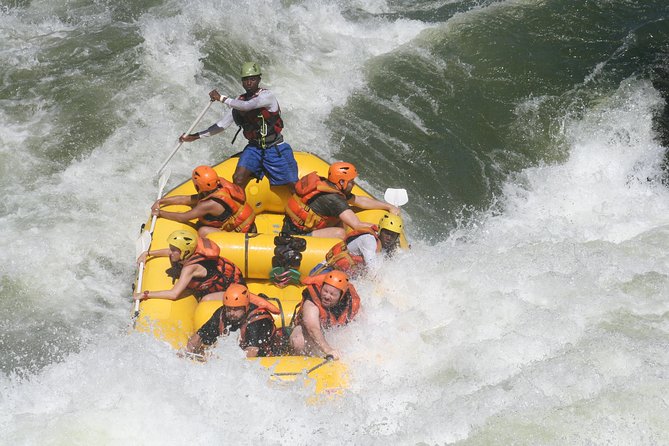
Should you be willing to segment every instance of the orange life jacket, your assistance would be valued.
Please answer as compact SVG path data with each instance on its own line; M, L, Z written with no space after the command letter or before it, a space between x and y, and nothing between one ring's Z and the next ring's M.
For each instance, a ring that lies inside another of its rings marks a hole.
M348 288L341 298L338 306L343 302L345 306L339 316L334 315L331 309L325 308L321 302L320 295L324 280L327 275L323 274L318 276L308 277L308 284L305 291L307 291L310 299L318 308L321 328L326 329L332 327L345 325L354 319L360 308L360 299L354 287L349 284ZM302 322L302 308L307 298L303 296L302 301L295 310L296 314L294 321L296 325Z
M382 249L382 244L376 232L371 227L359 230L354 230L347 233L343 241L338 243L331 248L325 257L327 265L336 269L349 273L355 272L360 266L365 264L364 257L360 255L352 255L348 249L348 244L359 237L365 234L369 234L374 236L377 245L376 252L380 253Z
M244 233L248 232L255 220L255 214L251 206L246 202L244 190L239 186L222 178L220 178L221 186L212 193L202 199L202 201L211 199L220 204L225 208L224 212L216 216L208 214L198 219L203 225L220 228L225 231L232 232L240 232Z
M322 216L314 212L308 204L311 200L322 194L338 194L345 198L345 195L338 189L330 185L325 178L321 177L315 172L311 172L300 179L295 185L295 192L288 200L286 204L285 213L289 216L296 227L303 231L310 231L327 227L337 221L339 217L330 217Z
M235 123L242 128L244 137L252 143L263 149L273 143L278 143L282 141L281 132L284 126L280 114L280 108L275 112L270 112L266 107L261 108L248 111L242 111L234 109L232 112ZM255 97L265 89L259 88L254 94L250 95L247 92L237 97L238 100L247 101Z
M247 329L250 324L263 320L270 320L272 323L272 327L266 343L260 346L259 347L258 356L270 356L272 353L272 347L274 338L276 333L276 329L273 318L269 310L264 307L258 307L252 305L249 312L246 316L239 329L240 331L239 344L242 349L248 347L246 337ZM226 324L225 311L224 309L220 312L219 323L219 334L225 334L226 330ZM268 304L273 306L270 302Z
M219 257L220 251L220 247L215 243L206 238L200 237L194 254L186 260L183 266L198 264L204 267L207 272L205 277L193 277L186 288L193 290L195 296L198 300L205 295L216 292L224 291L233 283L238 283L245 284L241 270L233 263L227 259Z

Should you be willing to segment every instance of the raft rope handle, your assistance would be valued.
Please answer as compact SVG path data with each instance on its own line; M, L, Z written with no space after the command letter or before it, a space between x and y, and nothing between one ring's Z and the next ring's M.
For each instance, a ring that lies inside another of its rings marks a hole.
M307 370L306 371L307 375L311 373L321 367L330 362L334 359L331 355L328 355L322 362L314 366ZM300 372L280 372L272 373L272 376L295 376L300 375L305 372L304 371L304 370Z
M258 295L268 301L276 301L276 304L277 302L280 313L282 327L280 328L286 328L285 321L285 317L283 307L281 302L278 298L272 297L270 297L263 293L259 293Z

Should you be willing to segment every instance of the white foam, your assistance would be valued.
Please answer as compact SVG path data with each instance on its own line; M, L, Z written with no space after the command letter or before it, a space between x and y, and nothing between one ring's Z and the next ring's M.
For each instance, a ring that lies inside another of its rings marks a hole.
M658 395L666 394L666 300L669 233L666 190L655 181L664 150L654 142L650 116L661 100L648 83L630 79L611 98L564 127L571 155L565 163L527 169L504 187L503 211L433 247L414 240L412 251L386 264L376 283L357 282L365 300L361 320L331 336L350 362L353 374L352 390L346 398L318 407L308 406L300 386L281 388L266 385L265 375L243 360L235 343L218 347L221 358L200 366L176 358L170 349L146 336L125 334L135 237L156 191L153 174L184 128L202 108L210 80L201 78L202 30L216 30L243 48L271 49L264 79L277 93L288 118L291 143L329 156L333 148L321 145L328 113L364 86L365 63L408 42L427 25L411 21L347 20L338 4L319 2L288 6L278 0L259 4L257 14L250 14L248 3L190 2L177 14L150 13L141 17L143 77L114 96L124 121L100 146L51 176L3 191L8 211L2 215L3 278L19 279L26 301L19 318L50 318L88 327L89 342L81 350L21 379L0 374L0 432L13 443L133 444L241 443L253 438L269 444L323 442L359 444L440 443L521 432L520 425L539 435L544 426L575 440L585 432L600 443L634 437L636 416L644 420L648 438L664 440L658 433L667 411ZM39 112L29 124L12 124L4 113L0 117L4 129L3 152L23 172L42 168L44 161L12 155L34 127L48 119ZM185 178L193 164L218 160L223 138L184 146L172 163L173 183ZM237 92L236 80L221 72L221 86ZM385 3L372 2L371 10L383 10ZM607 425L609 413L618 427ZM267 33L248 33L262 27Z

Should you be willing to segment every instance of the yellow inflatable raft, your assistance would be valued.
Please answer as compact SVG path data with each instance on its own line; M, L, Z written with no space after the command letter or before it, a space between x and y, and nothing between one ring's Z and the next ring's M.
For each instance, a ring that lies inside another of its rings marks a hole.
M273 238L280 232L284 216L284 207L290 193L286 186L271 186L265 177L262 181L251 180L246 189L247 202L252 205L256 213L257 234L217 232L207 236L221 247L221 255L234 262L242 271L250 290L256 294L262 293L278 300L283 311L282 315L275 316L277 329L289 323L296 305L300 302L303 285L289 285L280 289L268 279L275 247ZM141 302L135 328L142 332L150 332L158 339L168 342L174 349L182 349L190 336L202 326L222 303L209 301L198 303L193 295L174 301L162 299L149 299ZM314 381L316 393L339 393L348 386L348 372L343 361L326 361L322 358L295 356L282 356L250 359L270 369L274 379L289 381L305 375ZM143 279L139 291L172 289L173 283L166 271L170 266L168 257L148 258L143 271ZM340 240L336 239L305 237L307 244L299 270L304 278L313 267L324 260L326 252ZM168 235L175 230L187 228L185 224L158 218L150 245L151 250L166 248ZM321 176L326 176L329 164L313 154L296 151L295 155L298 165L299 177L316 170ZM231 180L238 158L230 158L213 167L220 176ZM170 191L164 196L187 195L197 193L189 177L185 182ZM357 213L361 220L377 223L384 214L381 210L362 210ZM190 208L183 206L168 206L163 209L169 211L184 212ZM352 192L357 195L371 196L357 185ZM406 248L406 239L402 233L401 244Z

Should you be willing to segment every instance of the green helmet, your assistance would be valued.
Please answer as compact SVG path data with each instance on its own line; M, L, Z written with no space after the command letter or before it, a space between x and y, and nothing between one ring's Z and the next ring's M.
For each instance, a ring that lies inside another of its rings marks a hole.
M241 72L241 77L259 76L261 75L261 71L259 65L255 62L246 62L242 65Z
M197 234L191 230L178 230L171 233L168 237L167 241L169 245L173 246L181 251L180 258L182 260L186 259L193 254L197 245Z

